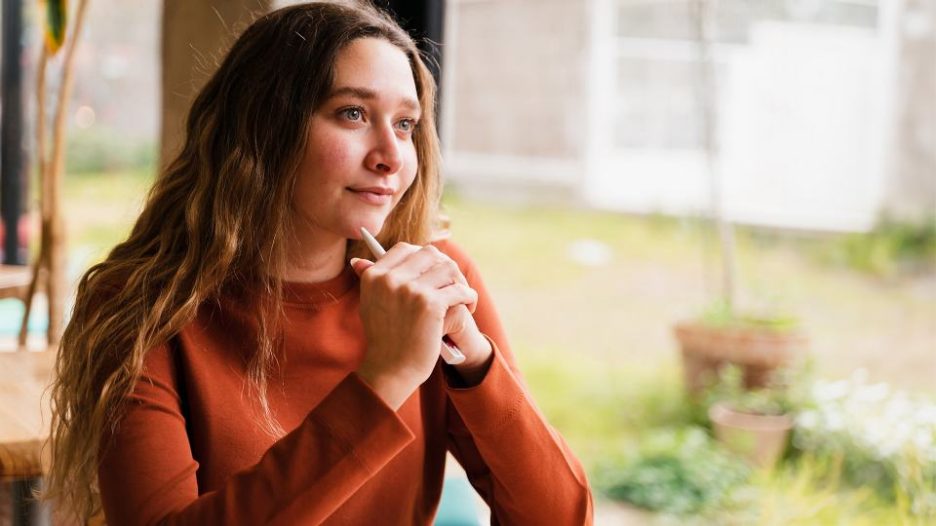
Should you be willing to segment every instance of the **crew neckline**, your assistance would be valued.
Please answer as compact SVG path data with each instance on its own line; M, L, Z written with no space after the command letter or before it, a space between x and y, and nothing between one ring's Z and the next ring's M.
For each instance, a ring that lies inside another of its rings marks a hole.
M346 264L338 275L325 281L312 283L308 282L282 281L283 301L294 304L311 305L323 303L336 300L352 289L357 281L357 277L351 266Z

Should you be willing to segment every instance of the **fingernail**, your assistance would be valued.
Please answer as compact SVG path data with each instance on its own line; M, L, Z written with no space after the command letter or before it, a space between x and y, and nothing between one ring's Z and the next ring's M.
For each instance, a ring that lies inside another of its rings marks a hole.
M360 261L360 258L351 258L349 262L352 267L354 266L357 261Z

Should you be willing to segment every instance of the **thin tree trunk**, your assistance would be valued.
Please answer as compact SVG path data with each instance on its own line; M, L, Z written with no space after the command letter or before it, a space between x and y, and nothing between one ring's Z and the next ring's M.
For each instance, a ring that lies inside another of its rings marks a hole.
M697 26L699 57L698 91L700 104L701 132L706 161L706 170L709 177L711 221L718 238L721 258L721 298L729 312L734 312L736 287L735 279L734 242L733 226L725 217L722 181L719 165L719 146L717 141L718 119L717 82L715 76L715 67L712 55L712 42L714 37L716 0L694 0L694 15Z
M67 287L66 278L66 242L64 224L61 211L61 187L64 174L66 123L69 101L73 86L73 77L74 55L80 39L89 0L79 0L71 37L67 42L66 54L63 58L62 75L53 127L53 140L49 170L50 178L48 204L50 211L47 261L49 270L47 292L49 307L48 343L51 349L58 346L64 326L64 306Z
M66 121L73 82L73 66L75 53L83 26L89 0L78 0L76 14L62 59L62 77L55 110L51 151L47 151L45 126L46 110L45 78L50 61L44 47L41 55L37 89L37 131L38 161L41 185L40 206L42 213L42 222L40 251L33 269L33 274L29 287L29 296L19 335L20 344L24 345L32 303L32 295L36 290L41 276L45 273L48 308L47 344L50 350L58 346L64 325L64 305L67 288L66 277L66 247L65 232L61 209L61 186L64 173Z
M48 251L47 246L47 219L50 215L49 204L49 196L50 190L48 186L51 180L47 173L47 166L46 157L47 153L46 134L46 70L49 57L44 38L40 45L40 58L38 62L36 91L37 107L36 127L37 153L36 157L37 161L40 187L39 196L40 220L40 248L32 267L32 273L25 300L25 307L18 337L18 345L19 349L25 349L28 332L28 323L32 309L33 299L39 287L40 275L47 266L45 259Z

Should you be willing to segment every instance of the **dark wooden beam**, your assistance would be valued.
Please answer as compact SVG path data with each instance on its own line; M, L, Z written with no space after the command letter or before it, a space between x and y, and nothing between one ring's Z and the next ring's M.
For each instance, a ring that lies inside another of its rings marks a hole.
M20 249L19 229L20 220L23 215L27 180L25 176L26 156L24 148L23 59L23 25L21 0L4 0L2 10L2 84L0 88L0 106L2 110L2 121L0 125L0 207L5 235L3 246L3 264L22 265L26 263L27 251Z

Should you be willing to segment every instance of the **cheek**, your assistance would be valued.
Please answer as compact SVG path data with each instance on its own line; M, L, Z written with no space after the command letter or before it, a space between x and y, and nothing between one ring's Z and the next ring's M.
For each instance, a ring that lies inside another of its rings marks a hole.
M309 152L310 165L314 167L316 172L327 176L336 171L341 172L335 168L343 167L350 160L353 155L352 148L339 136L327 136L330 134L324 134L325 136L317 137L315 141L310 144L310 154Z
M343 187L345 182L343 174L348 173L347 165L353 161L354 153L350 145L339 136L325 132L311 133L304 159L300 170L297 193L306 199L319 199L331 193L332 187Z
M418 157L414 146L410 145L405 154L404 155L405 159L404 164L405 167L403 173L401 173L401 182L406 188L410 187L415 179L416 173L418 169Z

